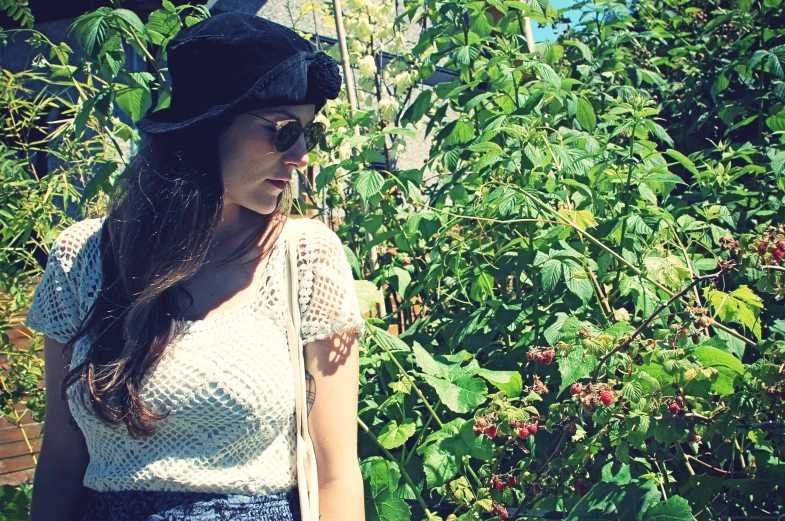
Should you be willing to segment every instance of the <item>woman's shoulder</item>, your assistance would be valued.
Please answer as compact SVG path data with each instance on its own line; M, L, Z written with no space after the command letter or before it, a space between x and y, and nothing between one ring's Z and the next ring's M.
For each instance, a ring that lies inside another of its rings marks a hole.
M57 258L66 270L70 268L80 258L87 254L91 255L93 250L96 250L97 242L100 236L100 231L105 218L103 217L97 217L76 222L68 226L60 232L52 244L51 255Z

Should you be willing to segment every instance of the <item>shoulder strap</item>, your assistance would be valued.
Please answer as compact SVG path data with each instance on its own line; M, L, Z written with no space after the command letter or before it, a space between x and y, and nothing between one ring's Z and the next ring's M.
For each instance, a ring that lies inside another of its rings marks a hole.
M288 217L284 227L286 251L286 267L285 271L286 287L288 341L294 376L296 407L297 455L297 477L302 521L315 521L319 518L318 481L315 453L308 429L306 388L305 383L305 369L301 331L301 317L299 304L297 255L298 239L292 219Z

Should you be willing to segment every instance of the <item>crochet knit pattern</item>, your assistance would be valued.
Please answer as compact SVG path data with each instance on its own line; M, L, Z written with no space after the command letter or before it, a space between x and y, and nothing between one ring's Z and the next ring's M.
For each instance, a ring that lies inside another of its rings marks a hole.
M154 424L157 432L150 438L132 439L124 425L114 427L106 425L84 408L78 394L85 391L80 381L68 389L68 405L85 438L90 457L83 485L99 491L142 490L213 492L262 495L296 488L295 393L287 338L285 290L285 235L283 231L274 244L253 301L200 320L188 321L186 331L172 343L143 380L140 393L146 405L172 413ZM355 293L351 269L339 237L322 222L308 219L288 219L285 226L296 226L299 288L303 344L353 329L361 335L365 328ZM36 291L25 325L64 343L73 335L101 289L100 233L103 217L79 222L62 231L53 244L44 275ZM75 346L72 365L82 360L90 341L82 337Z

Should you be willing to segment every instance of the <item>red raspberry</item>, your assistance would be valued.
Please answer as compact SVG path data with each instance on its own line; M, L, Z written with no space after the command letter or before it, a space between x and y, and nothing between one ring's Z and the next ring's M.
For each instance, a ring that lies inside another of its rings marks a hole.
M575 479L574 483L578 493L582 498L590 490L591 486L590 484L580 479Z
M8 368L7 364L2 364L1 366L0 364L0 368L4 371L8 371Z
M511 488L517 486L518 481L513 475L507 477L506 483L507 487Z
M669 408L670 413L674 415L678 413L679 412L681 408L678 403L677 404L675 401L670 404L668 410Z
M686 335L688 333L687 329L683 328L681 329L679 329L678 334L681 335Z
M484 433L490 437L490 438L494 438L497 434L497 427L492 425L493 426L486 427L484 431Z
M409 265L411 264L411 260L409 258L406 258L402 259L402 264L405 265Z
M600 399L605 406L609 406L612 402L613 400L613 396L611 392L607 391L603 391L600 395Z
M538 363L541 365L546 365L550 364L553 360L554 358L554 354L552 350L549 350L542 352L539 358L538 359Z
M538 427L537 423L536 422L528 425L527 424L529 434L531 435L535 435L537 433Z
M785 255L785 251L781 250L780 249L776 247L771 247L771 252L776 261L781 261Z
M504 488L505 490L506 485L504 481L503 481L500 480L495 482L495 489L499 492L503 492Z
M785 252L785 239L781 239L776 242L776 247L781 251Z
M532 494L534 494L535 495L540 493L541 491L540 487L539 487L536 483L532 485L531 490Z
M570 393L573 395L579 395L583 390L583 386L579 383L574 383L570 388Z
M524 438L524 439L529 435L529 431L527 427L526 428L525 426L521 428L518 433L520 438Z

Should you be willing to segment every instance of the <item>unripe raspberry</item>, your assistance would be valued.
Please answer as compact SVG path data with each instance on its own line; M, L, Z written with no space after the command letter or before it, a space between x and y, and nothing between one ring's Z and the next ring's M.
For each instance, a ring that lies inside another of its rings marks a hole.
M681 407L680 408L679 404L674 401L669 405L669 409L670 413L675 415L676 414L680 411Z
M694 431L690 431L688 435L687 441L691 443L693 443L701 441L702 437L699 435Z
M570 393L573 395L579 395L583 390L583 386L579 383L574 383L570 388Z
M785 252L785 239L781 239L776 242L776 247L781 251Z
M491 438L494 438L497 434L497 427L492 425L490 426L485 428L484 432L487 435Z
M473 433L474 437L479 437L480 433L481 435L483 431L483 429L479 428L475 426L474 428L473 426Z
M611 392L607 391L603 391L600 395L600 399L605 406L609 406L612 402L613 400L613 396Z
M527 427L522 427L518 432L520 438L524 438L524 439L529 435L529 431Z
M506 482L507 487L511 488L517 486L518 481L516 480L518 479L513 476L508 476Z
M762 256L765 255L766 252L768 248L768 241L766 240L760 240L757 245L757 253Z

